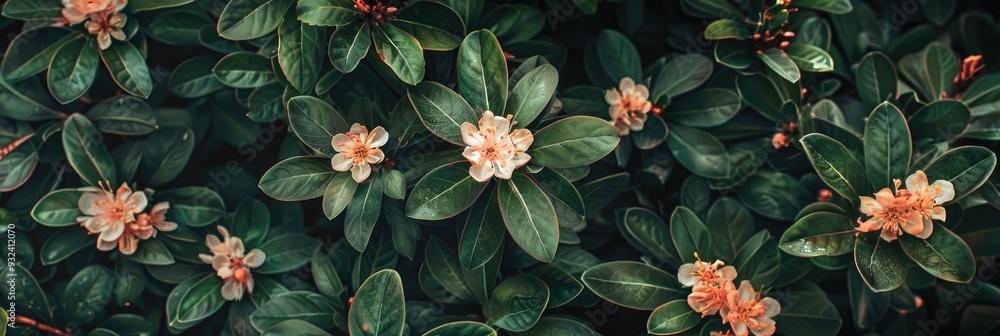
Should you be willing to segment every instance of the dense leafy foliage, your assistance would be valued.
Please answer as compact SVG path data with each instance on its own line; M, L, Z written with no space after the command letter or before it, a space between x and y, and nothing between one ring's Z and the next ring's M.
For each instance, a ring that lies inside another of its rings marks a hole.
M8 236L4 335L638 335L705 335L730 332L740 335L934 334L995 335L1000 317L1000 284L996 281L1000 188L996 151L1000 146L1000 53L994 4L980 0L406 0L6 0L0 21L6 39L0 69L0 223Z

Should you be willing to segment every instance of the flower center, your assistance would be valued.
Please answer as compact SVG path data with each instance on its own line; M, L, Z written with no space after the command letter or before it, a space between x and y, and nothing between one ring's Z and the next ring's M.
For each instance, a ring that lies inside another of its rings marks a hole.
M739 302L736 308L729 312L727 316L729 320L738 323L745 323L752 329L758 329L766 327L766 323L758 322L756 320L764 316L766 309L762 304L760 304L758 298L747 302Z

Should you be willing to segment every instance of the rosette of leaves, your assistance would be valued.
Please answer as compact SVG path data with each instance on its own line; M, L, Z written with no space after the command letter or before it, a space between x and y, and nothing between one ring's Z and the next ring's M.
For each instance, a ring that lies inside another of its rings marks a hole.
M344 213L344 231L350 244L359 251L365 251L380 219L386 221L392 226L394 235L398 235L400 253L412 259L420 233L420 226L405 216L402 201L406 195L407 182L403 172L396 168L397 162L406 160L410 152L402 148L407 144L399 142L407 134L412 137L412 131L389 125L389 120L397 121L401 118L411 118L410 123L416 122L416 116L406 101L401 101L388 117L373 103L365 99L357 100L346 117L330 104L311 96L292 97L288 104L288 117L293 131L300 141L308 147L311 155L297 156L285 159L272 167L261 177L259 188L273 198L284 201L299 201L322 197L322 209L327 219L333 219ZM330 158L337 153L331 143L333 135L347 133L353 123L365 125L371 130L378 126L388 127L389 142L380 148L387 158L373 169L371 175L361 183L355 182L350 171L340 172L333 170Z
M709 206L709 200L685 203L696 207L677 206L666 222L656 212L640 207L623 208L616 211L616 220L619 231L632 246L643 254L643 262L623 261L606 262L589 268L580 277L585 286L597 296L621 306L651 312L647 325L649 334L662 335L677 334L691 329L705 332L725 330L718 315L704 318L684 301L691 290L681 286L674 272L680 265L697 261L695 253L706 263L721 260L736 268L737 275L736 281L749 280L755 287L772 288L774 292L804 296L810 299L785 295L774 296L782 305L782 311L795 311L801 314L778 315L775 319L780 334L786 325L813 334L835 335L841 324L836 308L819 287L805 279L812 265L780 252L776 241L767 230L756 231L753 216L737 199L722 196ZM793 270L794 274L785 275L786 270Z
M510 180L496 180L495 187L490 189L491 182L478 182L469 175L469 164L458 150L450 150L441 161L448 164L438 164L417 182L406 203L406 212L409 217L420 220L440 220L454 217L472 207L466 229L474 240L495 240L487 243L490 248L475 261L468 261L467 268L482 266L499 246L499 241L475 233L481 230L502 231L500 218L514 240L531 256L542 261L551 262L555 256L560 227L577 227L582 223L584 211L579 194L559 170L585 166L602 158L613 150L619 141L611 124L598 118L581 116L546 118L558 81L558 75L553 66L537 62L525 63L508 77L506 60L498 42L489 30L481 30L472 33L464 40L458 56L458 93L437 82L423 82L409 89L407 95L421 121L428 130L445 142L464 147L460 127L463 123L477 124L484 111L511 116L512 127L533 130L534 140L527 152L531 159L526 168L517 170ZM463 251L468 256L473 251Z
M29 267L18 265L4 268L1 274L18 288L17 315L18 321L10 321L19 327L6 329L6 335L35 335L41 333L23 324L24 318L66 334L89 332L90 335L153 334L157 329L148 317L130 313L109 314L105 307L130 284L122 284L129 281L116 272L123 270L117 267L114 271L103 265L82 265L73 269L73 275L57 286L52 280L53 274L32 273ZM142 280L131 279L134 286Z
M373 47L378 60L373 62L389 68L399 79L408 84L415 85L423 79L425 72L424 50L444 51L456 48L465 34L466 25L455 10L439 2L429 1L415 2L399 9L402 1L370 0L300 0L290 9L309 30L325 32L323 27L336 27L329 40L329 57L336 69L344 73L352 72ZM245 23L241 20L221 20L227 18L225 10L220 19L220 34L232 39L257 38L259 34L247 36L232 33L243 32ZM230 7L246 9L238 12L256 16L255 8L274 7L278 10L288 8L294 1L251 1L249 6L243 5L243 1L231 2ZM316 44L320 42L315 35L312 40L305 43ZM286 21L290 21L291 17L286 16ZM239 19L238 14L231 19Z
M97 77L99 64L103 63L109 75L120 88L130 94L145 98L150 97L155 83L146 62L146 38L136 14L140 12L183 5L191 1L177 1L132 0L123 11L127 16L123 30L126 41L113 40L109 48L101 50L94 35L90 34L82 23L68 27L50 27L51 23L62 17L63 2L56 0L11 0L4 5L2 15L8 18L25 21L25 28L12 41L0 67L0 71L8 88L24 81L31 85L38 81L36 75L44 72L48 90L58 103L66 105L86 96Z
M305 234L300 223L281 228L273 226L271 210L261 201L248 197L240 202L233 213L223 214L216 222L228 230L232 236L241 238L246 252L258 247L266 256L264 263L251 271L254 284L253 291L244 293L243 299L230 304L230 313L226 324L229 329L250 326L255 311L263 315L260 307L282 300L296 302L300 308L317 314L327 310L332 305L320 295L289 289L286 280L288 273L308 263L310 258L320 245L320 241ZM147 267L152 277L162 282L175 285L166 299L166 317L165 324L172 333L178 333L191 328L218 313L227 303L220 294L224 283L211 266L198 259L198 253L212 254L205 245L205 234L217 234L213 226L200 227L189 225L182 238L174 239L170 247L178 261L176 265ZM332 320L328 320L322 327L333 328Z
M990 176L996 164L996 155L988 149L976 146L963 146L944 151L933 150L916 152L912 144L931 140L947 133L947 127L935 127L939 132L925 133L921 131L922 117L928 114L954 114L967 107L956 101L940 101L928 105L908 118L892 103L886 102L877 106L867 118L860 148L852 148L846 143L821 133L808 134L800 140L815 170L827 185L842 198L836 205L810 209L814 212L801 218L783 234L780 245L785 252L802 257L831 257L853 253L857 270L865 284L874 292L890 291L903 285L907 277L907 269L910 259L926 272L942 280L961 283L970 281L975 272L974 256L962 238L951 231L961 218L963 198L975 192ZM905 234L896 242L886 242L878 238L878 233L858 233L854 223L859 217L859 196L869 196L883 188L894 188L893 179L902 180L917 170L923 170L929 179L950 181L955 187L955 199L944 205L949 213L947 222L934 221L934 232L924 240ZM946 141L955 135L945 136Z
M595 86L576 86L561 93L560 98L567 113L608 118L608 105L604 98L604 91L616 88L622 78L631 78L648 87L652 104L659 113L649 112L641 131L632 131L626 138L631 139L632 146L620 146L616 149L615 158L619 166L625 167L630 159L633 146L642 150L643 173L651 175L662 185L669 176L669 169L652 169L647 166L667 164L660 158L667 152L686 168L695 174L712 179L725 179L729 177L730 161L726 148L718 138L704 130L725 124L741 109L741 99L730 83L712 82L713 62L701 54L672 54L658 59L643 70L638 50L626 36L611 30L603 30L596 40L588 44L584 54L585 67L588 77ZM666 141L667 147L660 147ZM641 80L648 77L648 82Z
M850 1L842 0L831 1L821 0L789 1L760 1L747 4L746 14L733 4L723 1L701 0L686 0L681 2L684 9L688 14L699 18L718 19L707 26L704 33L705 38L716 41L714 51L716 61L733 69L744 71L756 69L761 67L755 58L786 80L796 82L802 77L801 72L825 72L834 70L834 60L827 51L820 47L799 41L794 32L786 30L791 14L802 7L837 14L848 14L853 8Z

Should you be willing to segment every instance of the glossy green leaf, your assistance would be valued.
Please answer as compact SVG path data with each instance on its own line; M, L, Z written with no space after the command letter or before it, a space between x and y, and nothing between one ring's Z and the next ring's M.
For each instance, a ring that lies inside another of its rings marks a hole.
M476 322L466 321L457 321L455 322L446 323L432 329L423 334L423 336L496 336L497 334L493 328L485 324Z
M712 127L722 125L734 117L741 107L741 100L739 95L734 89L708 88L691 93L682 97L671 105L663 117L686 126L697 127Z
M170 91L178 96L186 98L194 98L207 95L224 88L224 84L213 74L212 70L218 61L216 56L208 55L204 55L189 59L180 64L171 74L169 81Z
M858 270L865 284L874 292L886 292L897 288L904 284L906 273L906 256L899 244L891 243L882 240L876 232L857 236L854 255L854 259Z
M512 238L521 248L535 259L545 262L551 262L555 257L559 239L559 229L554 208L542 189L526 175L519 173L515 173L510 180L500 181L498 188L498 197L501 213L505 224Z
M913 114L908 121L910 130L914 139L931 139L936 142L941 141L949 141L959 136L967 129L972 118L971 112L967 106L963 102L956 100L940 100L931 103L925 106Z
M755 286L770 286L778 277L781 270L780 257L779 250L776 242L766 230L761 230L746 242L734 258L731 264L735 267L738 275L737 280L748 280Z
M802 0L795 3L795 6L805 8L814 9L827 12L833 14L848 14L853 10L853 6L849 0Z
M651 314L647 322L647 329L650 334L657 335L671 335L680 333L692 328L698 324L701 320L701 315L690 307L685 300L675 300L663 304L655 309Z
M131 94L145 98L148 98L153 89L153 84L145 58L138 48L130 43L117 41L112 43L108 49L100 50L100 55L103 62L114 80L122 89Z
M379 56L393 71L403 82L411 85L415 85L423 79L425 71L425 62L420 44L412 35L392 25L379 25L372 32L375 49Z
M273 68L270 60L262 55L248 52L235 52L224 57L213 67L213 72L219 81L228 86L236 88L256 88L272 82L276 80Z
M876 189L887 188L893 186L893 179L903 179L907 171L912 153L912 141L907 123L901 111L890 103L883 103L876 108L867 119L864 135L864 148L866 172Z
M354 70L362 59L366 57L368 51L372 43L371 29L368 25L361 22L357 22L339 27L331 36L329 43L329 57L336 69L342 72L350 72Z
M402 284L398 273L393 270L382 270L370 276L358 290L353 304L349 312L348 320L350 333L354 335L365 336L402 335L405 325L405 304Z
M676 277L646 264L628 261L616 261L601 264L588 269L581 277L582 281L589 289L602 298L622 306L642 310L652 310L666 302L683 297L690 293L681 289Z
M830 188L854 204L859 205L859 196L868 196L869 182L865 169L858 160L843 144L823 134L816 133L806 135L800 139L803 149L818 174Z
M38 201L31 210L32 219L45 226L58 227L69 226L77 224L76 218L83 215L78 206L78 201L83 192L73 189L62 189L53 191L47 194Z
M559 74L555 67L546 64L538 67L530 71L520 80L516 84L511 91L504 115L513 115L513 119L516 123L515 126L525 127L533 122L543 111L553 97L559 80Z
M105 146L103 137L88 118L80 114L73 114L66 121L63 127L62 141L66 154L67 160L76 171L84 182L95 187L99 182L118 183L116 168L109 152Z
M332 219L340 215L348 206L352 201L359 184L354 181L350 173L341 173L335 174L327 185L323 195L323 209L324 213L328 219Z
M486 187L487 183L481 183L473 180L469 172L469 164L465 162L442 166L431 171L420 180L413 189L407 202L406 207L407 216L415 219L430 220L436 220L453 217L470 206L479 196Z
M948 151L930 163L924 171L930 181L943 180L951 182L955 190L955 201L977 190L989 177L996 165L996 154L984 147L964 146Z
M345 220L345 233L348 241L353 247L359 251L364 251L368 245L369 239L373 231L377 221L381 214L382 210L383 187L381 177L377 175L372 175L363 183L359 184L352 200L347 206Z
M879 52L873 52L865 55L860 62L854 71L858 89L858 93L862 101L870 108L874 108L886 100L895 98L897 94L897 76L895 67L891 60L885 55Z
M86 40L83 35L63 28L44 28L24 32L13 38L0 65L0 69L6 81L15 82L26 79L45 70L49 67L53 57L62 46L70 41L77 40ZM27 5L26 0L9 3L4 6L4 16L8 15L9 10ZM38 5L30 5L33 7Z
M330 317L335 312L332 303L322 295L305 291L294 291L282 294L272 298L255 310L250 317L253 327L259 330L268 330L284 321L295 320L301 320L320 328L329 329L335 327L333 321Z
M966 283L972 280L976 272L974 256L969 248L961 238L938 223L934 223L933 233L924 240L908 234L903 234L899 239L900 245L905 253L923 269L937 278L953 282Z
M84 323L100 316L106 303L110 301L114 282L114 277L111 271L100 265L90 265L75 273L66 286L61 304L66 311L66 316L69 321L77 323Z
M398 12L393 24L416 38L424 50L434 50L441 51L454 49L460 45L465 35L465 25L455 10L438 2L418 2Z
M779 247L785 252L798 257L834 256L842 255L853 251L857 232L851 219L839 214L824 212L816 212L808 215L798 220L783 233L779 242Z
M199 187L191 186L156 192L157 201L168 201L170 205L170 210L167 215L167 219L182 225L201 227L209 225L217 221L225 212L225 208L222 198L214 191L205 187Z
M314 250L319 247L320 242L315 239L303 234L286 234L273 238L258 247L266 256L265 262L259 267L253 270L253 272L263 274L274 274L286 272L293 270L309 262ZM248 252L253 247L247 247Z
M169 183L181 174L193 152L196 140L192 130L178 127L169 127L154 131L146 141L143 147L141 166L143 171L149 174L146 184L151 187L157 187Z
M47 81L50 91L60 103L67 104L77 99L88 91L96 76L99 55L96 43L81 36L64 43L53 56L47 76Z
M459 258L464 269L468 270L481 267L491 260L504 241L504 235L506 231L496 194L491 192L488 197L480 197L470 209L469 215L458 222L460 229L458 243Z
M834 60L826 51L818 47L802 43L795 43L790 45L785 51L799 69L808 72L829 72L834 70Z
M696 253L702 256L707 260L714 258L710 234L708 229L695 213L683 206L678 206L671 215L669 227L672 239L677 250L677 254L683 262L691 263L697 260Z
M586 165L601 159L610 153L617 146L619 139L612 125L605 121L594 117L576 116L561 119L534 133L534 140L527 152L531 157L530 163L553 168L566 168Z
M87 117L103 132L130 136L145 135L150 133L158 128L155 113L146 101L136 97L128 96L107 99L93 107L87 113Z
M154 239L140 241L137 245L136 252L126 256L128 259L144 265L169 265L174 264L175 260L170 252L167 248L161 241Z
M751 37L751 33L746 24L745 23L730 19L722 19L711 23L706 27L704 34L706 39L713 40L729 39L744 40Z
M324 59L324 49L321 44L326 41L324 28L298 22L295 18L294 11L290 11L278 28L278 61L282 71L293 87L302 93L311 90L319 78Z
M696 175L711 179L724 179L729 177L729 159L728 154L721 142L710 133L693 128L677 125L669 125L670 131L667 138L667 143L673 156L686 168Z
M550 291L543 281L533 276L525 274L519 274L506 279L498 285L489 301L483 307L484 314L491 323L505 330L515 332L522 332L531 328L540 318L550 299Z
M800 79L801 75L798 67L789 55L782 50L777 48L771 48L758 55L765 65L766 65L777 74L784 79L790 82L795 83Z
M504 111L508 92L506 59L498 41L490 30L481 30L470 33L463 41L458 53L457 67L458 83L461 94L476 112L491 111L498 114Z
M709 209L705 223L710 233L715 258L721 260L733 260L745 242L751 238L756 230L753 217L749 210L740 202L736 199L731 197L723 197L715 202Z
M219 15L217 29L220 36L232 40L249 40L264 36L274 31L282 21L283 14L294 2L290 0L231 0Z
M439 137L451 143L464 146L460 129L461 125L466 122L477 125L481 114L474 112L471 106L458 94L437 82L422 82L415 87L407 89L408 96L420 119L427 129Z
M739 197L750 210L769 218L790 222L794 220L796 214L812 200L813 196L800 182L790 175L780 172L760 171L747 178L743 185L738 191Z
M343 26L356 21L361 18L361 12L355 8L353 3L349 0L298 0L297 7L298 19L307 24L319 26Z
M42 265L54 265L68 258L72 255L85 248L94 248L94 240L87 234L87 230L82 228L71 228L57 231L45 240L38 254L41 261Z
M311 199L321 196L325 193L328 182L333 178L336 172L332 170L329 159L320 157L293 157L280 162L268 170L262 177L259 184L260 189L273 198L286 201L293 201Z
M172 331L177 333L190 328L209 317L221 308L226 301L221 297L221 289L224 281L213 272L202 277L193 277L177 285L168 295L166 305L166 325Z

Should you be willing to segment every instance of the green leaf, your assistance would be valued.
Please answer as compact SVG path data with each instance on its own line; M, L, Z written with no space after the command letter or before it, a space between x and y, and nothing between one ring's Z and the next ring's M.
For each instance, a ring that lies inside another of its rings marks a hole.
M550 298L549 288L539 279L533 276L525 274L519 274L506 279L498 285L489 301L483 307L484 316L489 319L490 323L508 331L521 332L528 330L538 321Z
M383 191L381 176L377 175L373 175L366 181L358 185L357 189L352 200L348 205L346 210L345 225L346 237L349 243L357 250L363 252L366 248L377 221L381 214Z
M50 192L40 199L34 206L31 211L32 219L43 225L53 227L61 227L79 224L75 218L83 215L78 205L78 201L83 192L73 189L62 189Z
M402 335L405 325L405 305L402 284L398 273L393 270L382 270L370 276L358 290L348 316L350 334L364 336Z
M438 220L453 217L469 207L479 196L486 187L487 183L481 183L473 180L469 172L470 163L460 162L439 167L431 171L420 180L413 189L406 204L406 212L409 217L422 220Z
M563 335L567 336L571 335L580 336L600 336L587 325L572 317L565 317L543 316L530 330L520 333L511 333L516 336L535 336L558 335Z
M437 82L421 82L414 87L407 89L408 96L420 119L427 129L442 139L457 145L465 146L460 129L461 125L466 122L477 125L480 114L473 111L472 107L458 94Z
M488 325L482 323L467 321L457 321L443 324L430 330L423 334L423 336L496 336L497 334L495 330Z
M876 107L867 120L865 125L864 140L865 163L867 175L877 189L893 187L893 179L904 179L909 165L912 152L912 141L905 118L899 109L889 103L884 103Z
M86 117L80 114L73 114L66 121L63 127L62 141L66 156L70 164L77 172L82 180L88 185L95 186L102 181L111 181L108 183L117 183L116 168L109 152L105 146L102 135Z
M274 31L282 21L283 15L289 7L293 4L293 0L231 0L219 15L217 29L220 36L232 40L249 40L262 37Z
M35 20L54 19L62 17L61 11L64 7L59 2L51 1L21 0L9 0L3 7L2 15L9 18L23 20Z
M909 234L905 234L900 237L900 245L905 253L923 269L937 278L953 282L966 283L972 280L976 273L975 260L971 251L961 238L938 223L934 223L933 233L925 239L918 238Z
M316 151L326 156L334 156L337 152L333 149L332 140L334 135L347 132L349 127L342 114L327 103L317 98L310 96L298 96L290 99L287 104L289 122L293 131L302 142Z
M252 120L259 123L264 122L271 122L286 117L286 107L284 106L286 90L290 92L284 85L277 83L272 83L254 89L248 98L249 112L247 116Z
M883 102L890 99L894 99L897 94L897 76L895 67L891 60L885 55L879 52L872 52L867 54L863 57L854 71L858 89L858 93L862 101L868 108L874 108Z
M486 28L497 35L497 39L506 44L528 40L540 33L544 27L544 15L539 7L523 4L504 4L493 9L486 18L479 23L479 26ZM482 10L484 6L483 4L474 5Z
M676 247L680 259L688 263L696 261L695 253L699 253L707 259L711 259L713 256L710 234L707 228L698 217L689 209L679 205L671 215L669 227L674 246Z
M663 95L673 98L690 91L705 83L710 77L713 71L713 64L711 60L703 55L699 54L684 54L670 59L659 72L655 80L655 84L652 88L650 97L657 100Z
M180 175L193 152L196 140L193 131L187 128L175 127L170 127L157 130L144 142L142 147L141 162L142 170L149 174L146 184L151 187L156 187L167 184Z
M931 139L935 142L945 141L949 141L961 135L967 129L972 118L971 112L967 106L963 102L956 100L938 100L925 106L913 114L909 120L909 127L914 139Z
M398 253L402 256L412 261L418 244L422 237L420 224L405 215L405 204L402 200L388 199L387 203L384 207L385 215L390 226L393 245Z
M755 231L754 219L749 210L745 207L736 198L724 197L715 202L709 210L705 224L709 230L715 257L720 260L733 260L745 242L753 236Z
M17 296L22 300L17 302L17 310L21 309L21 314L34 317L39 321L53 322L53 313L54 307L52 307L45 292L30 271L25 269L21 264L4 267L0 274L9 284L15 287ZM4 332L8 331L5 327Z
M458 83L461 94L476 112L491 111L498 114L504 111L507 97L508 84L506 59L498 41L490 30L480 30L471 33L464 39L458 52L457 69Z
M851 152L839 142L823 134L813 133L805 136L800 139L803 148L814 168L823 181L833 190L855 205L860 205L858 196L869 196L869 182L863 166Z
M301 23L295 19L294 11L290 11L278 28L278 60L281 70L294 88L301 92L311 91L319 78L324 59L324 48L320 45L326 41L325 29L320 27Z
M356 22L344 26L338 27L331 37L329 44L329 56L335 68L342 72L348 73L353 71L362 59L366 57L368 51L372 43L372 39L371 28L366 24L362 22ZM302 2L305 2L300 0L300 7Z
M641 310L653 310L662 304L685 296L690 293L681 290L676 277L656 268L639 262L625 261L614 261L595 266L590 268L582 274L581 279L586 286L598 296L613 303L629 308Z
M328 182L333 178L336 172L331 169L329 158L301 156L290 158L280 162L264 173L259 184L260 189L273 198L285 201L297 201L315 198L323 195L326 191Z
M924 171L930 181L945 180L953 184L955 191L954 202L978 189L989 177L996 165L996 154L984 147L964 146L948 151L930 163Z
M392 25L380 25L372 32L375 49L379 56L393 71L403 82L412 85L416 85L423 80L425 69L425 62L419 41L408 33Z
M792 222L798 212L810 202L813 196L797 179L785 173L766 171L759 171L749 177L738 191L740 200L751 210L766 217L783 221Z
M62 104L67 104L77 99L88 91L95 78L98 64L98 54L97 45L89 39L80 36L64 43L53 56L47 76L47 84L54 97Z
M544 169L532 175L532 179L542 188L554 206L560 228L565 229L579 229L585 224L586 214L585 205L582 198L574 185L559 172L553 169Z
M148 22L148 30L146 30L149 37L169 45L176 46L199 46L199 33L202 26L215 23L209 20L207 16L197 12L181 10L170 10L159 13Z
M217 63L213 69L213 73L219 81L228 86L236 88L256 88L275 81L276 77L270 59L259 54L248 52L235 52L224 57Z
M858 235L856 240L854 257L856 265L861 277L871 290L875 292L886 292L897 288L904 284L906 272L906 266L905 255L899 244L887 242L879 238L879 234L872 233Z
M675 252L675 247L668 224L655 213L647 209L638 207L627 208L622 218L622 229L624 234L637 244L641 246L641 250L651 255L661 261L679 265L681 263L680 259Z
M171 74L169 78L169 87L171 92L183 98L195 98L205 96L226 87L212 72L219 59L213 55L204 55L189 59L181 63Z
M732 3L727 1L707 0L683 0L679 3L686 14L699 18L706 19L715 19L721 17L742 17L746 14Z
M498 188L498 197L501 213L505 224L512 238L524 251L537 260L550 263L555 257L559 239L559 229L554 208L542 189L528 177L521 173L515 173L510 180L500 181Z
M548 64L544 64L530 71L516 83L510 94L504 115L513 115L513 121L517 123L511 127L519 125L525 127L533 122L543 111L553 97L559 81L559 74L555 67Z
M80 228L74 228L55 231L43 244L39 253L39 257L43 265L54 265L68 258L82 249L94 246L94 240L87 234L87 230Z
M692 309L685 300L675 300L663 304L655 309L651 314L647 322L647 329L650 334L657 335L671 335L680 333L692 328L701 322L701 315Z
M476 302L477 298L471 290L470 286L464 275L464 272L459 260L456 256L454 251L442 240L435 236L429 239L425 251L426 266L435 280L448 292L460 299L471 302Z
M730 39L716 41L715 46L713 50L713 54L717 62L731 68L738 70L742 70L750 67L753 63L755 54L748 48L745 42Z
M225 207L222 199L217 193L208 188L191 186L157 192L156 194L157 201L169 201L170 205L170 210L167 215L167 219L182 225L197 227L201 227L209 225L215 222L225 214Z
M355 8L353 3L349 0L298 0L297 7L298 19L307 24L319 26L343 26L352 23L361 18L361 12Z
M834 70L834 60L826 51L819 47L802 43L792 43L785 51L799 69L808 72L829 72Z
M100 265L90 265L78 271L65 287L62 303L63 308L69 321L82 324L99 317L99 313L103 313L104 307L110 300L115 278L111 271Z
M48 27L35 30L25 31L13 38L0 65L0 71L6 81L15 82L29 78L45 70L49 67L53 57L62 46L70 41L84 39L82 34L62 28ZM23 2L42 3L31 0L22 0L9 3L4 6L3 12L5 16L11 10L24 6ZM57 12L56 17L62 17Z
M642 78L642 72L640 56L636 48L627 37L618 32L613 30L605 29L598 35L595 46L597 59L599 61L603 74L607 80L617 85L621 79L627 77L640 82Z
M771 48L758 55L761 60L772 70L781 77L788 81L794 83L799 81L801 75L798 68L790 56L780 49L775 48Z
M795 3L795 7L809 8L827 12L833 14L848 14L852 12L853 8L851 1L847 0L800 0Z
M465 35L465 27L458 13L450 7L437 2L417 2L398 12L392 24L407 32L418 40L423 49L441 51L452 50L460 45Z
M319 247L320 242L314 238L304 234L284 234L268 241L258 247L266 256L265 262L259 267L253 270L254 273L267 274L274 274L286 272L296 269L303 265L310 262L310 258L315 250Z
M670 131L667 138L667 143L673 156L686 168L696 175L711 179L725 179L729 177L729 159L727 151L720 141L711 134L698 129L677 125L669 125Z
M549 264L533 269L530 273L544 282L550 290L550 299L547 305L546 309L553 309L565 305L582 293L584 286L573 275L554 265Z
M254 311L249 318L254 328L258 330L268 330L283 322L291 320L300 320L323 329L331 329L335 327L332 317L334 308L329 300L322 295L305 291L292 291L273 297Z
M173 256L167 248L161 241L154 239L149 239L138 242L136 251L130 255L125 255L128 259L144 265L170 265L175 262Z
M762 230L747 241L733 259L732 264L736 269L738 276L737 280L748 280L755 286L769 287L776 280L781 270L780 257L778 246L767 230Z
M226 301L221 297L221 289L223 285L222 279L212 272L202 277L193 277L177 285L168 295L166 305L166 324L170 331L177 333L190 328L209 317L219 310Z
M311 272L315 282L316 286L320 293L330 298L338 298L341 294L346 293L344 286L341 281L336 269L329 258L317 248L312 255L311 264Z
M331 334L307 322L299 320L287 320L276 324L265 330L259 335L264 336L280 336L293 334L303 336L330 336Z
M734 117L741 107L741 99L738 93L732 89L708 88L688 94L672 103L668 112L662 116L669 120L677 122L685 126L698 127L712 127L724 124Z
M906 56L898 61L899 70L903 75L914 87L926 101L934 101L940 99L945 93L952 97L952 81L959 72L959 62L954 52L946 45L939 43L931 43L921 51Z
M805 216L797 221L783 233L779 242L779 247L786 253L800 257L835 256L846 254L852 252L854 248L857 231L852 224L852 220L842 215L826 212L817 212Z
M527 152L531 157L530 163L551 168L566 168L587 165L601 159L613 151L620 141L612 125L606 121L598 118L585 116L574 116L561 119L541 129L534 134L534 140Z
M838 311L838 307L833 304L821 288L810 282L799 282L792 286L787 296L776 296L784 313L774 317L776 324L788 329L815 335L824 334L828 335L837 334L841 328L842 320Z
M458 244L459 257L462 267L467 270L475 269L483 266L494 256L501 246L504 240L505 228L496 193L490 192L488 197L479 198L471 209L468 216L459 221L460 230Z
M731 39L744 40L750 37L751 33L745 23L730 19L722 19L713 22L706 27L704 34L706 39L713 40Z
M233 214L232 221L231 234L242 239L245 246L257 247L261 245L267 236L271 223L271 215L266 205L262 202L254 198L246 198L238 204Z
M100 130L106 133L125 135L129 136L146 135L158 128L155 113L145 100L127 95L114 98L110 98L91 108L86 115Z
M324 213L328 219L332 219L340 215L348 206L352 201L359 184L354 181L350 173L337 173L330 180L323 195L323 209Z
M752 108L763 116L773 121L782 120L782 106L785 101L776 84L768 76L757 74L746 76L739 76L736 80L736 86L739 93L743 100Z
M100 50L101 58L113 79L122 89L131 94L145 98L148 98L153 89L153 84L146 61L140 50L130 43L114 41L108 49Z

